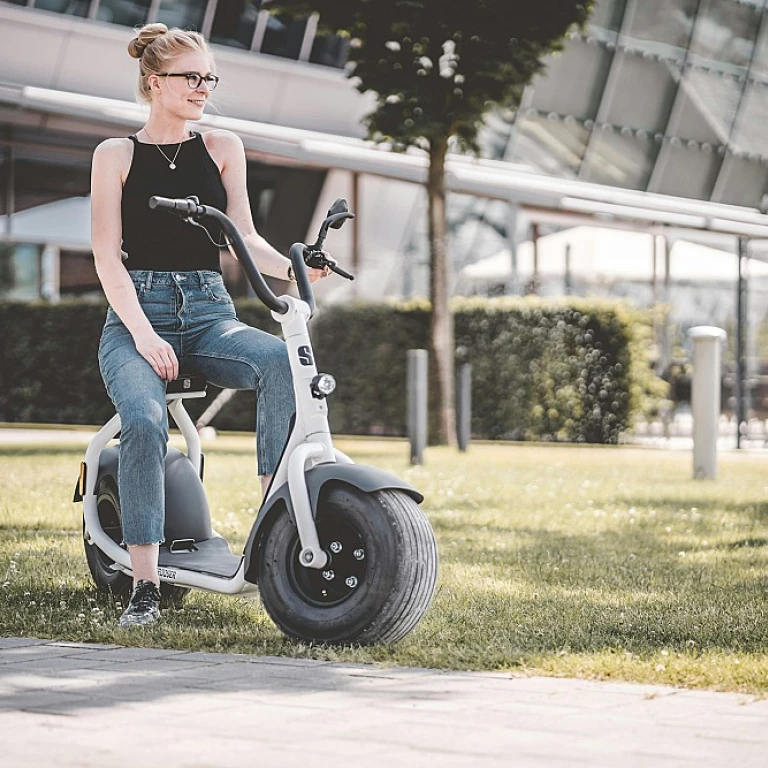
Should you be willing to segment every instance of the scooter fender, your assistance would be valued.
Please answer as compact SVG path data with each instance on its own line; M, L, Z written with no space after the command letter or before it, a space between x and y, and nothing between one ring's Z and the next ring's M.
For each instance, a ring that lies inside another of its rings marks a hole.
M202 483L192 463L184 453L169 445L165 463L165 540L167 545L176 540L191 539L196 542L210 539L213 535L208 504ZM99 457L98 480L105 476L111 476L117 484L119 465L119 446L115 445L104 449Z
M332 463L318 465L307 471L305 475L312 514L316 518L318 500L323 487L328 483L339 483L348 485L367 493L383 490L401 490L419 503L423 502L424 496L409 484L391 473L374 467L349 463ZM244 551L245 567L245 580L251 583L257 583L257 565L255 556L261 536L267 530L272 517L285 509L295 521L295 517L287 481L270 496L268 504L261 508L251 531Z

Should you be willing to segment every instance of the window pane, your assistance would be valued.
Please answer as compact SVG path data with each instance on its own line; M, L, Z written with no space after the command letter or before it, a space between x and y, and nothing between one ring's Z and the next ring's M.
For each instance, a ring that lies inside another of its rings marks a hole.
M269 15L267 27L260 52L290 58L297 59L300 52L306 26L307 19L293 19L286 14Z
M108 22L131 27L140 26L146 23L151 0L100 0L97 13L97 19Z
M620 133L596 129L598 133L594 140L594 145L590 152L585 174L585 180L633 189L645 189L647 185L659 145L654 140L644 140L631 135L625 136Z
M751 75L761 75L768 78L768 24L764 23L761 28L758 42L757 42L751 69Z
M725 143L729 138L740 99L742 86L732 78L719 76L705 72L688 71L682 86L688 100L687 111L681 114L680 122L673 131L678 136L685 139L693 138L711 141L710 134L714 132L717 143Z
M228 0L224 2L219 2L216 8L210 37L211 43L246 49L250 49L254 34L260 3L249 0Z
M207 0L161 0L157 21L165 24L170 28L174 27L199 31L202 26Z
M534 81L535 88L532 107L544 112L555 112L562 115L570 115L582 119L594 118L598 108L612 58L611 53L601 46L591 46L574 40L561 55L549 57L546 61L546 71Z
M695 61L727 70L736 74L742 74L750 62L755 38L759 27L760 10L753 6L720 0L703 0L694 31L691 52Z
M549 173L574 178L577 174L584 156L589 135L587 130L575 120L557 121L536 115L521 117L517 128L518 134L514 140L514 150L512 161L531 165Z
M682 61L691 37L698 0L643 0L633 4L633 11L627 20L623 31L625 36L624 44L652 52L665 58Z
M672 73L673 68L666 62L655 60L648 60L638 55L618 53L615 62L615 87L610 89L611 96L605 120L615 125L627 126L652 132L665 132L677 89L677 85Z
M90 0L35 0L34 7L38 9L61 13L82 17L86 17L88 13L90 5Z
M665 194L709 200L722 162L722 157L715 152L707 153L682 146L665 146L659 160L663 165L661 176L653 191Z
M626 0L598 0L594 10L590 16L588 21L590 32L602 30L604 32L612 32L614 38L620 29L625 10Z
M336 35L317 35L314 40L310 57L310 62L338 68L343 68L346 62L349 48L349 40Z
M749 161L745 159L727 155L724 162L722 175L723 185L717 201L748 207L760 207L762 202L763 194L768 187L768 167L758 161Z
M10 244L0 244L0 297L11 299L30 299L39 298L39 265L40 247L36 245L8 243Z
M742 105L732 141L737 148L744 152L755 153L768 157L768 134L765 129L768 124L768 89L761 85L752 84L749 88Z

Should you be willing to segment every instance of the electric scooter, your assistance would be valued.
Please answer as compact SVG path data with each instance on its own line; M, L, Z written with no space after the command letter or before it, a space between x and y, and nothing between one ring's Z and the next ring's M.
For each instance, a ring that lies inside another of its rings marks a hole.
M296 412L290 434L241 556L233 554L227 541L212 529L208 502L203 488L204 458L198 433L184 406L184 399L205 396L206 380L193 374L181 375L167 386L167 408L187 444L185 453L169 445L165 466L165 539L159 550L159 571L163 600L179 603L191 588L232 595L260 595L264 607L279 629L291 638L308 642L343 644L391 643L400 640L416 627L431 602L437 581L438 553L431 525L419 506L424 497L413 487L387 471L357 464L333 446L326 399L336 387L332 377L317 370L307 326L316 305L305 265L328 268L351 279L321 248L330 227L336 229L352 216L344 200L337 200L328 212L314 244L295 243L289 253L300 298L275 295L265 282L234 223L222 212L195 200L152 197L149 207L176 214L198 227L203 219L218 223L256 293L282 327L293 376ZM132 574L128 550L122 543L120 501L117 481L120 456L120 444L107 446L120 433L120 416L115 414L91 440L82 463L74 500L83 502L83 531L86 559L97 589L125 599L131 594Z

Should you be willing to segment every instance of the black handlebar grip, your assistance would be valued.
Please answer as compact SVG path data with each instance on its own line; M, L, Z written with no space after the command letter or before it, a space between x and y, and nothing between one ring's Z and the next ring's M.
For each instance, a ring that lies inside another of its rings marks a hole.
M190 216L197 213L200 207L197 201L189 199L171 199L159 196L152 196L149 201L149 207L152 209L159 209L185 216Z

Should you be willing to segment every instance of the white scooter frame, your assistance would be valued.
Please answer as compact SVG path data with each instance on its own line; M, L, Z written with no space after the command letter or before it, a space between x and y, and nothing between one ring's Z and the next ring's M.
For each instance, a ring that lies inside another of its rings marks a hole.
M325 266L349 278L321 249L329 227L337 228L351 215L343 199L332 205L315 245L293 244L289 253L301 298L275 296L264 281L234 224L222 212L190 199L151 198L150 207L175 213L193 222L206 216L219 222L257 295L271 309L273 318L281 324L293 378L296 412L293 427L242 554L234 556L225 540L210 527L210 515L202 486L203 457L199 435L182 401L187 397L203 397L206 391L189 375L169 384L166 407L186 442L186 455L169 447L166 469L166 541L160 550L160 584L227 594L261 594L266 609L284 632L299 639L339 642L392 642L408 634L417 624L433 597L437 576L437 550L431 526L418 505L424 499L416 489L387 471L355 464L332 444L326 399L336 386L331 376L318 374L307 325L314 311L314 299L305 263ZM120 418L115 414L88 444L74 499L83 501L84 534L89 565L98 587L111 589L118 572L132 576L129 552L102 525L99 498L120 507L116 482L120 450L107 445L120 433ZM321 515L326 547L320 546Z

